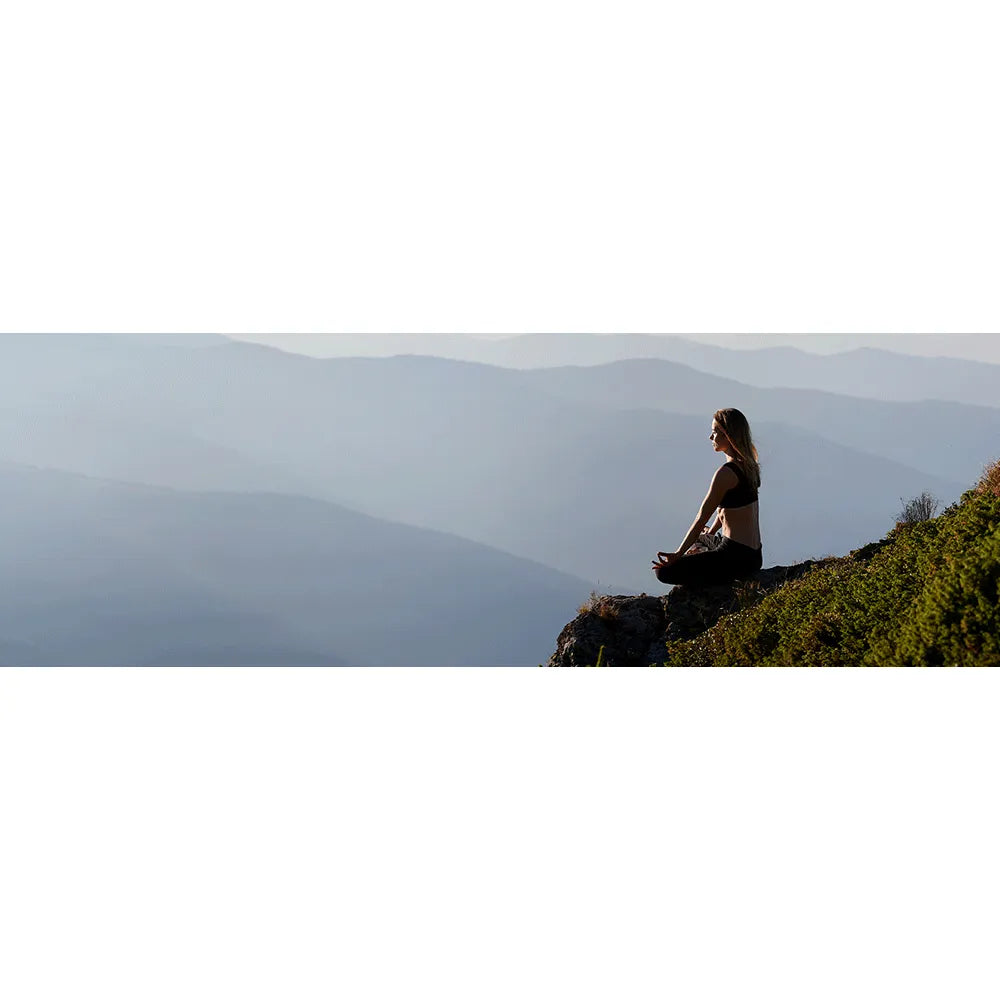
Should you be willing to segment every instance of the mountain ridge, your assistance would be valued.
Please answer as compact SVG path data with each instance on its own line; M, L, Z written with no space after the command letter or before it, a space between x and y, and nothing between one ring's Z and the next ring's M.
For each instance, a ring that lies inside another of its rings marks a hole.
M192 493L0 463L10 537L0 587L0 638L8 649L37 649L28 659L37 665L137 664L188 665L191 656L200 665L250 664L289 665L531 665L544 647L546 633L590 584L552 569L454 536L384 522L318 500L273 494ZM518 630L496 628L493 617L519 620Z
M312 356L335 350L335 344L352 344L352 354L388 356L408 354L477 361L521 370L572 364L591 366L629 358L671 360L690 365L698 370L732 376L762 388L797 387L900 401L939 399L1000 407L1000 362L953 357L930 357L866 346L829 354L817 354L795 347L732 348L688 339L681 335L629 334L540 333L482 340L463 335L277 335L269 340L285 339Z
M732 388L707 393L704 413L698 417L661 411L609 410L603 401L560 399L530 382L541 374L433 358L351 359L323 361L229 344L193 353L136 351L124 377L116 363L101 377L91 369L72 382L72 367L56 372L56 393L41 374L11 390L51 406L70 436L67 444L54 430L48 443L38 416L11 412L0 441L8 457L34 457L43 464L65 463L82 472L100 466L101 476L134 479L138 473L190 489L222 489L227 476L242 488L260 489L272 481L284 493L317 497L375 517L446 532L548 565L571 575L637 590L647 585L647 552L664 544L661 534L684 530L716 461L707 443L707 422ZM901 495L931 489L947 500L961 492L961 479L943 477L784 425L758 421L750 414L763 454L770 498L761 515L770 557L782 562L845 549L859 526L876 531ZM170 438L153 448L141 425L169 428ZM230 464L181 437L192 434L230 456ZM171 461L157 464L158 452L170 445ZM823 489L809 488L805 475L818 477Z

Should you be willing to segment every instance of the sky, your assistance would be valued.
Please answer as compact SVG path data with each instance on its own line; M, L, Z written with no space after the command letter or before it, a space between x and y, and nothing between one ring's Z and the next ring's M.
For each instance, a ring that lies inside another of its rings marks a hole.
M690 4L625 2L614 5L515 0L498 8L439 0L361 4L180 2L165 10L107 0L84 5L44 1L13 6L0 37L0 85L12 98L3 109L5 182L0 188L0 267L5 278L0 330L467 332L486 334L554 330L716 333L997 332L1000 322L994 275L1000 272L1000 132L991 126L1000 72L993 50L997 15L983 3L933 5L867 0L822 8L789 2Z

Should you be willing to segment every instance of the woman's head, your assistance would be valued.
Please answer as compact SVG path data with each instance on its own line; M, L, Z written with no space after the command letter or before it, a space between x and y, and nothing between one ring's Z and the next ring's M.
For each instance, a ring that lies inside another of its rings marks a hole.
M757 450L754 444L747 418L740 410L731 408L717 410L713 417L712 439L716 449L731 455L747 475L752 486L760 487L760 469Z

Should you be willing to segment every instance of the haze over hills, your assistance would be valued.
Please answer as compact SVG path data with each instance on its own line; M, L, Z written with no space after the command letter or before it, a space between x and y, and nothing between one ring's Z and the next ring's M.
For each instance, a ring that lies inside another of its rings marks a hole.
M528 368L601 365L617 361L646 358L672 361L756 386L810 389L883 400L910 401L933 399L1000 407L1000 350L984 352L996 363L944 357L912 356L895 349L863 347L833 354L816 354L791 345L794 338L784 338L788 345L748 350L725 347L672 335L628 334L539 333L499 339L485 339L459 335L407 334L293 334L241 336L285 350L320 357L375 356L414 354L469 361L512 368ZM919 344L923 335L893 338ZM884 344L888 338L871 337L873 343Z
M753 416L754 421L785 422L842 445L882 457L958 482L971 482L979 476L984 462L1000 455L1000 408L937 401L895 402L845 396L816 390L754 387L735 380L707 374L671 362L655 360L629 360L598 366L536 369L522 374L526 382L560 398L595 404L612 409L633 409L639 400L644 407L704 417L706 399L718 399Z
M588 582L456 537L377 520L318 500L258 493L189 493L97 479L3 462L0 466L7 538L0 582L0 654L29 665L135 664L140 665L535 665L545 653L553 632L591 586Z
M617 366L608 370L608 389L567 386L566 377L600 377L600 370L528 372L422 357L318 360L251 345L229 343L187 351L172 346L107 356L103 371L93 358L73 384L74 365L59 365L60 352L40 350L41 360L19 366L19 381L9 388L34 407L8 410L1 455L105 477L131 479L194 490L245 489L313 496L392 521L453 533L609 587L639 591L654 586L648 567L653 550L678 542L694 514L718 460L706 442L710 413L738 387L706 380L701 411L694 388L697 372L667 365L690 414L628 409L628 381L619 392ZM762 513L766 560L777 563L846 550L886 529L903 498L930 488L946 502L959 494L967 482L904 466L781 421L758 420L752 415L767 469ZM796 409L779 400L773 412L792 420ZM663 398L669 398L659 369L654 380Z
M491 433L503 437L520 407L501 412L503 405L528 388L544 408L555 398L588 410L641 409L705 416L719 399L750 411L753 418L788 423L836 442L898 461L937 476L963 482L976 475L1000 439L1000 412L996 408L936 402L894 403L806 390L763 389L673 363L651 360L521 371L497 371L493 366L449 364L440 358L342 359L316 363L306 357L222 340L223 347L194 354L186 350L107 351L103 341L84 366L74 354L36 349L32 358L0 352L0 388L9 419L0 434L9 458L30 462L32 455L63 452L49 463L56 465L112 450L143 471L139 478L161 474L167 486L186 473L183 460L158 462L179 446L179 436L210 458L217 481L197 480L197 488L221 488L225 475L245 476L247 488L259 489L283 476L282 490L302 491L315 480L315 472L287 460L301 435L357 435L348 425L371 413L386 426L380 431L372 422L367 431L391 444L407 434L407 409L420 421L440 410L433 429L457 415L471 420L492 401L498 412ZM251 426L258 406L275 408L275 397L293 389L297 399L283 401L298 412L275 412L271 428L281 428L280 440L264 426L225 443L210 438L209 427L221 421L235 435L243 418ZM131 426L142 420L145 434L157 434L157 447L144 454L117 442L111 430L127 412ZM77 468L128 479L120 465ZM253 445L253 459L239 448Z

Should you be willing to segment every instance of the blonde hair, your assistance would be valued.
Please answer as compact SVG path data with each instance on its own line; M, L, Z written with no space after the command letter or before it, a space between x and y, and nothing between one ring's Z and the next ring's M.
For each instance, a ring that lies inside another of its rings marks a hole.
M760 467L758 453L753 441L748 420L740 410L731 408L717 410L713 418L719 425L728 439L732 449L736 454L736 462L745 474L752 488L759 488L761 482Z

